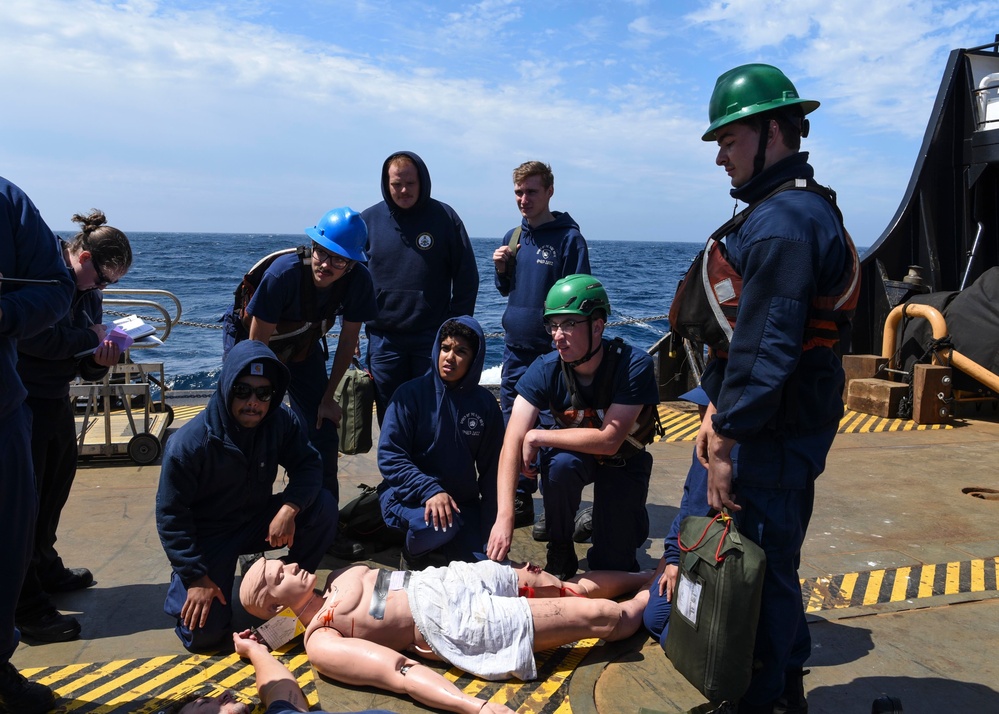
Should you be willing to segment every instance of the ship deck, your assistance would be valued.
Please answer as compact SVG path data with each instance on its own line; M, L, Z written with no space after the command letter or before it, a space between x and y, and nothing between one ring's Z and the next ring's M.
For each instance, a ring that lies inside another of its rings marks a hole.
M815 510L800 566L814 644L805 684L812 714L866 712L882 693L901 698L906 712L999 711L999 604L997 588L999 489L996 467L999 419L991 405L956 417L948 428L912 429L912 422L889 423L854 415L846 418L817 487ZM12 660L19 669L56 689L60 712L155 712L170 695L208 679L253 694L252 672L232 654L198 658L183 651L162 608L170 571L154 528L154 501L160 462L140 467L122 458L84 460L60 524L58 548L67 565L90 567L97 581L89 590L57 596L56 605L82 622L82 639L49 645L21 642ZM440 671L477 696L505 702L520 713L603 714L640 711L683 712L704 702L703 697L674 670L659 645L641 633L624 642L607 645L591 640L538 655L542 679L533 683L490 684L442 667ZM677 506L690 457L695 416L679 404L666 405L668 439L650 446L655 461L648 506L652 526L642 565L654 568ZM293 647L282 659L295 671L313 702L332 712L378 707L404 713L428 710L400 696L335 684L315 676L301 650ZM374 453L340 458L342 502L354 496L356 484L379 481ZM544 549L524 527L516 532L512 557L543 563ZM171 400L177 418L169 431L177 430L199 408ZM398 566L397 550L372 555L371 565ZM237 607L236 627L252 624ZM343 565L327 555L322 571ZM588 545L577 546L581 559Z

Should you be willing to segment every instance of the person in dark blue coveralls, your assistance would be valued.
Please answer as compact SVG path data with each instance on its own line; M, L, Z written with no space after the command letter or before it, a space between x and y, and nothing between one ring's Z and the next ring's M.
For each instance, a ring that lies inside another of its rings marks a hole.
M18 342L18 372L28 392L27 402L37 428L32 429L32 456L39 499L39 511L35 530L34 551L18 603L15 620L23 635L41 642L71 641L80 635L80 621L57 611L48 594L87 588L94 580L88 568L66 568L55 548L57 527L76 475L78 449L74 411L68 386L78 375L90 381L103 379L109 368L120 360L121 352L114 342L104 339L108 330L102 323L103 288L120 280L132 265L132 251L127 237L120 230L107 225L104 213L95 209L88 216L73 215L73 221L81 224L81 231L68 243L62 242L62 254L76 281L76 291L70 311L51 328Z
M679 509L664 540L664 552L649 588L650 599L643 615L645 627L664 648L672 605L672 595L679 573L680 552L677 540L683 520L688 516L708 516L711 510L707 502L707 469L699 462L695 450L692 459L692 463L685 480ZM703 421L709 401L703 389L699 386L678 398L698 405L700 416Z
M275 658L264 644L259 641L250 630L233 634L234 650L242 657L249 660L254 669L257 693L266 708L264 714L291 714L310 711L309 704L294 675L286 666ZM229 689L219 694L211 693L203 695L199 692L172 704L156 714L251 714L253 708L241 700ZM392 714L381 709L360 711L354 714ZM316 714L335 714L330 712L311 710Z
M55 698L49 687L25 679L9 661L19 642L19 633L15 626L15 608L32 553L37 506L36 488L31 457L31 413L25 402L27 393L16 371L16 343L52 326L69 310L75 286L73 278L66 267L58 242L27 195L12 183L0 176L0 386L0 544L0 686L0 704L9 711L21 714L41 714L52 709ZM45 281L41 283L17 283L18 280Z
M563 580L575 574L579 565L572 540L574 521L584 486L594 483L592 546L588 553L589 570L638 571L636 551L648 537L649 522L646 505L653 458L644 446L651 441L659 396L651 356L620 341L605 340L602 336L611 305L602 284L590 275L572 275L556 282L545 300L545 323L557 350L534 361L517 384L518 393L505 435L498 476L498 515L490 536L487 554L493 560L503 560L509 551L513 528L514 491L518 475L535 472L534 460L540 454L543 499L549 535L546 570ZM557 426L553 429L535 428L539 411L549 407Z
M539 161L527 161L513 170L514 193L522 218L516 251L509 245L516 228L508 232L493 255L496 288L508 301L502 320L504 331L504 351L501 376L500 401L504 422L508 422L516 394L516 383L534 360L553 351L551 336L544 330L543 307L545 296L557 280L572 274L588 274L590 270L587 245L576 223L567 212L552 212L549 207L554 191L554 177L549 165ZM535 522L532 495L537 487L537 480L522 476L518 483L515 510L515 526L520 527Z
M339 502L338 468L339 426L343 411L335 398L335 392L356 351L362 322L374 318L376 311L371 276L363 263L368 259L364 249L368 231L359 214L347 206L327 212L315 226L304 231L312 241L311 257L303 261L295 252L279 257L267 268L241 319L234 317L235 307L226 318L234 328L225 346L247 337L270 345L288 366L291 376L288 392L292 408L308 432L310 441L323 459L323 487ZM339 535L330 553L348 560L363 558L363 545ZM334 359L327 375L324 335L338 314L342 319ZM305 329L306 321L311 321L312 327Z
M800 151L800 139L808 133L807 115L820 103L802 98L779 68L752 63L726 72L718 79L710 101L710 124L702 139L718 143L716 162L730 176L733 198L751 204L762 201L745 222L726 237L727 260L743 280L737 315L727 354L709 362L700 382L711 400L697 440L697 454L708 470L707 497L711 508L731 510L741 533L761 546L767 558L752 682L737 706L740 713L807 712L802 683L802 667L811 651L797 572L801 548L812 511L815 481L823 469L843 412L842 394L844 379L836 342L849 334L849 312L829 314L828 297L856 291L856 253L845 233L837 207L826 197L810 190L786 190L766 198L775 188L794 178L802 185L814 176L806 153Z
M479 285L479 275L467 232L457 213L448 205L432 198L429 172L423 160L413 152L395 152L385 160L381 173L381 190L384 200L366 209L361 214L368 228L367 251L377 304L377 317L367 320L367 366L373 378L378 421L381 425L391 397L400 385L432 370L430 356L437 328L448 318L473 314Z
M406 533L403 549L404 569L420 569L428 564L428 554L440 555L439 565L455 560L475 561L474 553L483 551L496 512L496 472L504 431L502 417L494 396L478 384L485 358L486 344L481 325L471 317L464 316L446 321L439 329L432 356L436 369L399 387L391 401L382 424L378 452L378 463L383 479L379 486L379 497L385 523Z
M251 339L233 346L223 367L217 389L204 410L167 440L156 499L156 520L159 537L174 570L163 609L177 620L176 631L185 647L194 652L217 648L227 637L232 614L230 599L238 556L288 546L290 558L315 568L334 538L338 520L337 502L322 485L322 463L296 416L281 405L290 380L288 370L267 346ZM279 465L287 471L287 485L281 493L271 493Z

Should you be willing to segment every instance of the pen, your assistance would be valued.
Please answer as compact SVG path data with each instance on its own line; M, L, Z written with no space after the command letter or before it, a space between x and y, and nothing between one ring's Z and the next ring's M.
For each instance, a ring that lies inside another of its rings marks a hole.
M0 276L0 282L6 282L15 285L19 284L30 285L57 285L62 284L57 280L32 279L26 278L12 278Z

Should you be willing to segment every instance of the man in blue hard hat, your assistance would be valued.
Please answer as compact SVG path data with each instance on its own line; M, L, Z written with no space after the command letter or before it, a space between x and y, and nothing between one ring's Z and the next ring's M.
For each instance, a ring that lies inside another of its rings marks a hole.
M697 455L707 472L707 500L712 509L730 509L742 534L760 545L767 557L751 684L737 705L740 714L807 712L801 669L810 652L810 639L803 609L797 567L813 504L815 480L822 471L843 411L842 395L844 380L839 354L844 349L858 292L858 261L832 192L815 183L807 152L800 152L800 140L808 134L807 114L819 107L818 101L801 99L792 83L776 66L748 63L719 76L709 104L710 124L701 139L718 143L716 164L724 168L733 186L731 196L750 205L715 232L703 255L708 280L693 279L711 308L697 328L714 353L700 380L710 400L697 440Z
M371 276L365 265L367 229L359 213L346 206L328 211L315 226L305 229L312 245L267 256L271 261L254 281L249 273L241 285L242 295L227 316L228 346L245 337L268 344L289 369L291 376L288 390L291 406L323 460L323 487L339 501L338 472L338 433L342 411L335 398L335 391L349 366L357 348L361 324L375 316L376 310ZM350 560L364 557L363 545L340 536L331 551L334 556ZM336 351L328 374L326 364L328 353L324 337L339 315L341 322Z
M27 680L9 661L19 642L19 633L15 626L15 608L32 553L34 530L38 504L31 454L31 413L25 402L27 392L15 368L17 341L37 334L50 327L69 311L75 287L74 279L66 267L59 244L30 199L20 188L0 176L0 386L0 543L0 635L0 708L21 714L41 714L52 709L55 698L48 686Z

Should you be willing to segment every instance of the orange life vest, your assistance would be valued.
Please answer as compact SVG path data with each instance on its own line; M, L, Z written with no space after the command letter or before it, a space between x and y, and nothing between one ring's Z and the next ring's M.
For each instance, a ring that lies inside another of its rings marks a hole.
M842 226L842 216L836 206L834 192L808 179L794 179L780 185L764 198L743 210L711 235L678 287L669 315L671 329L680 336L708 345L720 357L726 356L735 325L742 288L742 278L728 260L723 239L739 228L753 211L766 200L783 190L807 190L822 196L835 208ZM817 296L811 303L803 340L803 351L819 347L837 348L841 328L851 320L857 305L860 289L860 260L851 237L844 226L843 230L850 258L830 295Z

